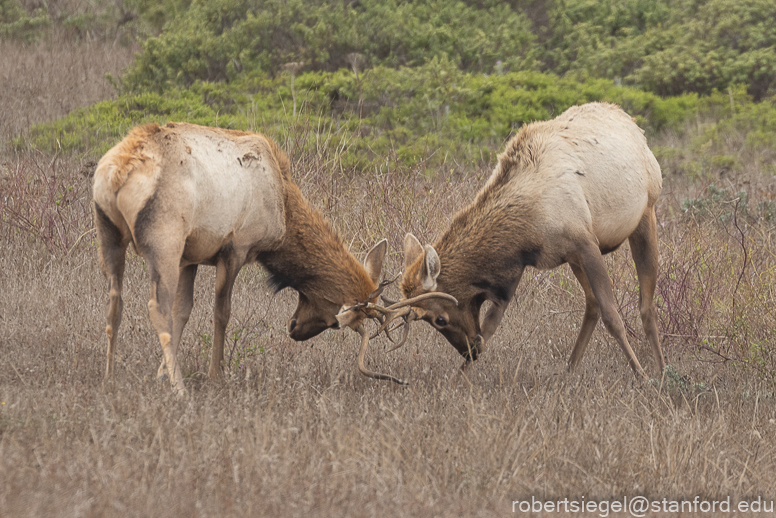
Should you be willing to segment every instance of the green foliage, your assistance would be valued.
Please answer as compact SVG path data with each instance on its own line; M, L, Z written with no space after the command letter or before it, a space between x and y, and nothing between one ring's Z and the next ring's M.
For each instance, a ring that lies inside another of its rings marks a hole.
M29 43L50 35L53 28L57 28L60 34L77 41L85 38L94 39L107 39L125 44L138 37L144 39L149 36L159 34L167 22L188 9L192 0L91 0L87 2L33 2L37 7L29 11L17 0L0 0L0 39L11 39Z
M713 89L723 90L734 84L746 84L751 95L758 99L763 97L776 86L776 3L770 0L660 0L653 2L634 0L607 0L593 2L589 0L558 0L550 14L550 36L543 45L542 59L546 67L560 74L571 72L586 76L616 78L661 95L675 95L685 92L711 93Z
M157 34L161 32L166 23L187 10L191 4L191 0L124 0L121 4L123 8L122 16L126 21L135 20L139 21L139 27L144 34Z
M27 42L35 41L41 35L41 30L50 25L50 20L47 14L41 9L36 9L33 13L29 14L23 7L18 0L0 0L0 40L17 40Z
M516 69L532 66L530 44L534 38L526 16L498 2L481 10L461 2L448 2L440 0L420 0L412 2L373 0L345 3L316 0L194 0L188 10L177 15L161 35L147 40L136 63L124 78L124 91L161 90L171 85L188 86L197 81L231 81L242 72L260 70L274 75L284 63L298 62L313 70L334 71L341 68L377 66L417 66L428 62L433 58L447 58L461 70L490 72L499 60Z
M35 127L24 137L16 140L17 147L31 146L40 149L61 149L97 154L103 153L134 125L154 121L183 120L200 124L265 131L282 140L296 126L304 124L326 134L331 127L338 128L339 142L329 144L340 147L345 140L348 151L342 158L344 168L362 170L384 162L387 157L408 165L420 164L437 165L450 161L465 163L491 162L510 134L524 124L554 117L571 105L600 100L621 103L649 132L668 127L679 128L688 116L694 114L698 101L695 95L665 99L605 80L595 79L579 82L536 72L518 72L492 76L463 72L448 59L433 59L423 66L396 69L379 66L357 75L350 71L310 72L296 76L292 93L290 79L286 74L273 78L258 74L244 74L233 83L196 82L187 89L170 88L163 95L153 92L122 95L119 99L76 111L60 121ZM292 106L294 95L300 106L300 114L294 115Z
M230 82L245 74L278 74L286 63L299 63L307 71L335 71L343 68L361 71L373 67L414 67L445 58L462 72L500 75L506 72L542 71L583 81L588 78L608 79L668 97L690 92L706 95L741 84L756 101L776 93L776 2L769 0L523 0L519 2L420 0L360 0L351 2L324 0L102 0L73 4L50 3L29 14L17 0L0 0L0 38L30 41L45 33L45 28L57 24L76 37L135 38L143 40L143 51L121 82L123 92L164 91L171 86L186 87L198 82Z
M770 221L776 220L776 203L770 200L759 202L755 208L750 207L747 193L743 191L734 194L723 188L719 188L713 183L708 186L705 196L685 199L680 206L687 216L698 219L709 218L717 218L721 221L732 221L733 219L753 221L759 219Z
M244 72L277 73L285 63L300 63L309 70L335 71L341 68L420 66L434 59L447 59L463 72L495 73L542 70L577 79L603 78L625 83L665 96L692 92L706 94L744 83L755 100L770 94L776 84L776 4L769 0L659 0L651 3L638 0L547 0L522 3L370 0L346 3L321 0L194 0L187 10L186 0L166 0L175 4L158 17L168 24L160 36L148 39L137 61L122 82L126 92L152 89L161 91L170 86L188 86L197 81L231 81ZM156 19L155 10L144 0L135 0L146 19Z
M89 107L76 110L63 119L51 123L33 127L28 134L15 140L16 147L31 147L37 149L75 151L92 154L96 156L103 154L135 125L151 122L163 123L170 120L185 121L201 124L212 125L221 124L229 128L236 118L229 114L222 118L211 106L203 102L203 91L171 91L163 96L155 93L148 93L124 96L114 101L105 101Z

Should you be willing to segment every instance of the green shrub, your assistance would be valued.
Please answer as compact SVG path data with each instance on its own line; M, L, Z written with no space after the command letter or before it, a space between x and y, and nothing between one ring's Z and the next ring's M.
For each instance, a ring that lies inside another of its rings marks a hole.
M41 9L36 9L32 14L28 14L27 12L18 0L0 0L0 40L18 40L26 42L30 42L39 38L42 30L50 25L50 20L47 14Z
M438 0L419 0L414 2L373 0L345 3L316 0L194 0L188 10L180 12L161 35L147 40L137 61L124 79L124 92L152 89L159 91L170 85L188 86L197 81L231 81L244 71L261 71L274 75L284 63L298 62L313 70L334 71L358 63L361 68L382 65L391 67L423 65L434 58L447 58L460 69L489 72L500 61L515 69L532 66L531 43L534 39L527 17L504 4L496 3L481 10L463 3Z
M758 100L772 92L776 83L776 3L770 0L690 0L645 2L638 0L607 0L596 2L585 0L558 0L550 11L549 36L543 45L541 57L545 68L560 74L573 73L583 77L601 77L617 79L663 96L676 95L686 92L709 94L715 89L723 90L734 84L746 84L751 95Z
M252 129L269 133L282 141L303 127L310 140L298 144L303 148L321 145L312 136L336 127L337 142L330 141L328 145L341 147L346 142L347 153L341 154L342 166L348 169L365 170L383 163L389 157L407 165L422 164L432 166L454 161L461 164L491 163L511 133L524 124L554 117L572 105L598 100L620 103L650 133L666 127L680 128L687 117L695 114L699 100L695 94L667 99L599 79L590 79L582 83L536 72L516 72L490 76L462 72L450 59L434 59L422 66L394 68L378 66L357 75L348 70L304 73L295 78L293 91L287 74L274 77L248 72L232 83L196 82L186 89L170 88L164 93L127 93L117 99L79 110L56 122L37 126L15 142L18 147L30 146L41 149L59 148L97 155L103 153L133 125L154 121L183 120L200 124ZM298 113L293 112L294 96L298 105Z

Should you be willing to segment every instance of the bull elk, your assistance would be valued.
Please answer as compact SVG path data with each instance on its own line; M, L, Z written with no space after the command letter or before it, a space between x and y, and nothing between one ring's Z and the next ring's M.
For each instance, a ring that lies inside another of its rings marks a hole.
M364 367L363 359L369 338L362 324L366 317L383 318L374 303L381 290L377 287L387 247L385 239L368 251L363 266L346 249L332 226L307 202L291 178L288 158L274 141L258 134L172 122L163 127L153 124L135 128L100 160L93 179L93 199L101 268L109 280L110 295L106 331L108 340L106 378L112 376L118 331L122 315L122 285L127 247L131 243L148 265L151 275L150 317L162 347L163 359L157 375L169 375L174 391L186 392L176 354L181 337L193 306L193 286L199 264L216 266L216 295L214 309L214 337L208 377L217 378L221 375L225 330L230 316L232 288L239 270L248 263L259 262L269 271L270 282L277 291L289 286L298 291L298 305L287 326L291 339L306 340L329 328L351 327L363 336L358 368L367 376L402 382L389 376L373 373Z
M623 323L618 313L603 255L614 251L628 238L638 277L640 313L645 333L661 371L666 366L659 342L654 301L658 264L655 206L662 187L660 167L647 145L643 132L623 110L612 104L594 103L570 108L555 119L524 126L505 148L491 177L470 205L457 213L448 229L434 246L423 246L411 233L405 237L405 272L400 287L405 298L436 292L448 293L458 299L458 305L438 298L415 303L403 313L405 320L423 319L440 331L465 359L464 367L476 359L496 330L527 266L543 270L555 268L568 261L585 294L586 307L582 325L568 363L571 370L580 362L600 316L626 356L636 376L647 377L628 343ZM486 300L493 303L480 323L480 308Z

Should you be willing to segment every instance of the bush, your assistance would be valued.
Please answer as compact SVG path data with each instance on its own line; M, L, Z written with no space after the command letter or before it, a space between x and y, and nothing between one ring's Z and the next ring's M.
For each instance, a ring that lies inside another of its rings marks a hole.
M577 75L617 79L663 96L677 95L686 92L709 94L715 89L724 90L734 84L745 84L754 99L764 98L776 85L776 24L776 4L769 0L711 0L700 2L692 0L644 2L637 0L590 2L586 0L561 0L550 11L549 37L544 43L541 56L545 68L560 74L572 73Z
M125 92L153 89L159 91L171 86L188 86L197 81L231 81L244 71L261 71L275 75L284 63L299 62L312 70L333 71L359 63L361 68L381 65L390 67L423 65L434 58L446 58L463 70L490 72L500 60L515 70L532 66L530 44L534 38L525 15L499 3L480 9L458 2L423 0L412 2L373 0L345 3L316 0L220 0L216 1L194 1L188 10L180 13L159 37L150 38L144 43L143 51L123 82Z
M32 14L28 14L21 4L16 0L0 0L0 40L18 40L26 42L31 42L37 39L41 34L41 30L50 25L50 20L47 14L41 9L35 10Z
M694 115L698 104L698 96L690 95L666 99L599 79L591 79L581 83L536 72L517 72L491 76L464 73L448 59L433 59L423 66L397 69L379 66L357 74L347 70L304 73L295 78L293 91L287 74L272 78L262 74L244 74L233 83L196 82L188 89L170 88L164 95L156 93L125 94L115 101L108 101L75 112L60 121L35 127L25 136L16 140L17 147L76 150L81 153L101 154L124 135L132 125L155 121L183 120L200 124L265 131L281 139L300 125L309 125L319 132L335 126L341 141L329 144L340 146L346 141L348 152L342 157L344 168L364 170L383 162L389 157L407 165L473 164L490 163L511 133L524 124L554 117L572 105L593 101L619 102L650 133L669 126L678 130L689 115ZM306 142L299 146L318 146L319 142ZM293 112L294 98L300 106L297 113Z

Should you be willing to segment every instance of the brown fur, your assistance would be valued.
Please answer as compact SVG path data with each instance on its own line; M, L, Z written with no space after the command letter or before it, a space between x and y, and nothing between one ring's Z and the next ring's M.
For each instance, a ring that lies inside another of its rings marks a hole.
M258 252L256 259L267 268L271 275L271 283L278 289L291 287L308 295L347 305L363 302L376 286L359 262L345 248L341 238L326 219L305 200L299 188L289 179L285 182L286 234L277 248Z
M569 109L554 120L526 125L507 145L491 178L469 206L460 211L434 247L421 247L411 235L405 241L405 274L400 288L407 299L428 291L424 285L458 298L458 306L432 300L416 310L445 336L467 360L474 360L497 327L527 265L547 270L568 262L585 290L587 307L582 329L571 357L571 368L580 360L599 315L626 355L635 373L644 374L627 341L623 324L615 308L611 284L600 256L617 248L625 239L629 239L639 275L642 321L661 370L665 366L658 340L653 298L657 273L657 243L654 207L662 185L659 166L648 148L643 133L619 107L601 102ZM494 303L480 324L479 310L486 299ZM428 261L440 263L435 277L429 275Z
M330 327L339 327L338 313L344 305L364 301L376 287L385 251L384 241L367 254L366 269L346 250L340 237L318 211L311 207L291 179L289 158L274 141L258 134L170 122L162 128L155 123L135 128L100 160L94 176L93 194L101 264L110 281L110 300L106 333L109 342L106 377L110 377L122 310L121 292L126 248L131 241L150 268L152 285L149 312L165 355L158 374L169 374L176 390L185 391L175 352L193 305L193 286L198 264L216 265L216 291L214 344L209 376L220 377L225 330L230 315L232 286L241 267L256 260L266 265L277 288L290 286L299 291L299 305L288 326L293 339L305 340ZM343 324L356 328L363 319L364 314L352 314Z

